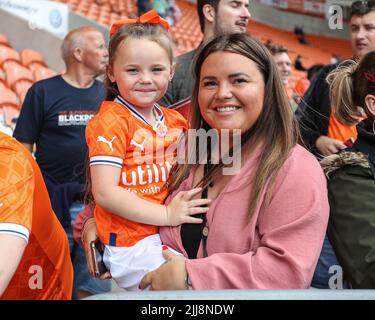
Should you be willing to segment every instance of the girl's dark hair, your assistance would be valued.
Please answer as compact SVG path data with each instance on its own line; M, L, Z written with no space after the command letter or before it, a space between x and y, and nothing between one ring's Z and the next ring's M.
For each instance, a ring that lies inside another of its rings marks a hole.
M223 35L218 37L209 42L198 54L195 64L195 74L196 80L191 101L190 124L192 129L210 129L201 114L198 102L200 77L202 65L208 56L216 52L229 52L241 55L254 62L262 75L265 83L265 92L263 108L259 117L253 126L246 132L242 133L242 150L250 153L262 145L262 150L257 164L256 174L253 179L253 186L249 204L249 219L256 208L260 196L269 181L271 187L274 183L276 174L287 158L292 148L296 145L298 138L298 130L290 104L273 58L265 46L258 41L246 34L239 34ZM195 141L188 141L187 152L185 163L177 167L175 174L171 175L170 192L176 189L188 175L192 167L191 156L195 159L202 159L198 147L193 155L189 155L191 149L190 145L194 145ZM206 177L197 184L204 187L217 178L224 165L221 163L213 166ZM272 192L267 189L267 198L270 199Z

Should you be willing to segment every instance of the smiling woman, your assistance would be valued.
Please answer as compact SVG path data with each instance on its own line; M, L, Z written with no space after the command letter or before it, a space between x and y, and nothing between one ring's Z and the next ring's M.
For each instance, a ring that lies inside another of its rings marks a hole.
M152 289L184 289L190 286L194 289L255 289L308 288L321 250L328 219L328 204L325 179L319 164L311 154L297 144L298 135L293 116L276 66L266 48L257 41L245 34L222 35L208 43L198 55L195 66L196 83L193 91L191 129L216 129L219 135L224 130L241 129L240 153L234 156L240 157L242 166L234 176L223 176L224 163L191 165L189 153L185 163L179 166L171 176L170 187L171 196L167 199L166 204L174 198L178 192L199 186L203 187L202 197L206 196L212 201L205 220L196 233L193 225L185 224L180 227L161 227L160 232L163 243L183 253L185 257L175 255L168 250L162 251L168 262L144 277L141 287L150 285ZM196 150L194 156L198 159L206 159L208 151Z

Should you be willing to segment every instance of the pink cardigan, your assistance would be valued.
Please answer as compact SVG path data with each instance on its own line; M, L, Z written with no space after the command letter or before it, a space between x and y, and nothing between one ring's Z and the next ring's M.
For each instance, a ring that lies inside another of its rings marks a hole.
M247 222L248 208L251 186L250 179L255 169L256 155L248 160L237 175L232 178L223 191L211 204L207 217L209 232L207 243L208 258L202 258L202 247L198 252L198 259L186 260L186 267L194 289L282 289L309 288L321 250L329 216L326 180L318 162L308 151L297 144L277 175L273 194L270 204L266 205L263 192L258 206L249 223ZM180 227L160 227L160 233L163 243L185 254L180 235ZM186 181L167 200L167 204L178 191L191 189L194 172L193 170Z
M198 253L198 259L185 261L194 289L282 289L309 288L322 246L328 220L329 208L327 195L326 180L318 162L308 151L297 145L277 175L273 194L270 204L266 205L263 192L258 206L249 224L247 220L247 210L251 187L250 178L254 174L256 155L249 159L241 169L240 173L232 178L221 194L213 201L207 214L208 225L210 229L207 244L208 258L202 258L202 248ZM180 236L180 227L160 227L160 233L163 243L186 255ZM88 209L78 216L74 228L75 239L79 242L85 220L93 215ZM194 172L193 170L186 181L167 200L167 204L179 190L190 190Z

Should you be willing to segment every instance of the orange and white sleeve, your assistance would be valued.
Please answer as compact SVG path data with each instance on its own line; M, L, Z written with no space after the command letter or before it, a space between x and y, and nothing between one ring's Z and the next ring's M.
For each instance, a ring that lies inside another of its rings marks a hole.
M89 151L90 166L99 165L108 165L122 168L123 164L123 159L125 158L128 127L124 119L117 117L115 121L108 121L108 115L104 114L100 114L91 119L86 128L86 140Z
M28 243L32 223L34 184L34 175L32 167L29 161L25 161L24 153L14 150L1 153L1 162L6 163L6 166L0 166L0 235L6 234L20 237Z

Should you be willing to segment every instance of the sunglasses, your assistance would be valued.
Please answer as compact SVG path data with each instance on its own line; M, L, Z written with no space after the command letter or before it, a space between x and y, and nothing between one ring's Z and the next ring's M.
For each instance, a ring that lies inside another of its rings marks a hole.
M357 1L352 4L350 10L351 16L356 15L364 15L375 9L375 0L364 0L362 1Z

